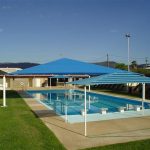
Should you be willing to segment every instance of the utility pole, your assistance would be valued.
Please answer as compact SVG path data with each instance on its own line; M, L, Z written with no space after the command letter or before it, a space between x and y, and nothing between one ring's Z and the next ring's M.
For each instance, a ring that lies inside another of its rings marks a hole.
M129 59L130 51L130 37L131 37L129 33L128 33L125 35L128 41L128 71L130 71L130 57Z
M148 64L148 57L145 58L146 68Z
M107 67L109 67L109 55L107 53Z

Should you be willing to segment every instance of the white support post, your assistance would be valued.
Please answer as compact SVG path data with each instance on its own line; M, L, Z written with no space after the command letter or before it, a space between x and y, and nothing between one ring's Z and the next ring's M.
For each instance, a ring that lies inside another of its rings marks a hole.
M91 90L91 86L89 84L89 92ZM90 76L89 77L90 79Z
M84 118L84 125L85 131L84 135L87 136L87 114L86 101L86 85L84 88L84 95L85 93L84 100L84 112L85 110L84 115L85 113Z
M7 77L3 76L3 107L6 107L6 78Z
M74 91L76 87L74 83L73 87ZM75 78L72 78L72 81L75 81Z
M65 122L69 121L68 120L67 111L67 105L65 105Z
M142 86L142 109L144 115L144 107L145 95L145 83L143 83Z
M75 103L75 92L73 96L74 101Z
M90 108L91 103L90 105L91 102L90 99L91 98L89 94L89 110Z

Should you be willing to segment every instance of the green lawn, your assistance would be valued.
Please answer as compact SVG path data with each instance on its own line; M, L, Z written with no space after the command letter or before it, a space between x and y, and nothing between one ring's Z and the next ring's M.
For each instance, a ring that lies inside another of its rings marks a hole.
M119 144L110 145L108 146L98 147L86 149L87 150L149 150L150 148L150 139L146 140L144 140L131 142Z
M0 108L0 150L53 150L65 150L64 146L60 143L53 133L43 124L41 120L34 115L30 109L19 95L14 91L11 91L7 92L7 101L8 107L4 108ZM149 150L150 148L150 140L144 140L142 141L138 141L121 144L111 145L102 147L92 148L86 149L89 150ZM2 99L0 99L0 105L2 105ZM2 97L2 93L0 91L0 98Z
M0 108L0 150L51 150L61 150L65 149L63 145L62 145L51 131L44 125L40 119L34 116L30 109L20 97L17 93L13 91L9 91L8 93L7 91L7 101L8 107L6 108ZM0 104L2 104L2 99L0 99ZM2 97L2 93L0 93L0 98Z

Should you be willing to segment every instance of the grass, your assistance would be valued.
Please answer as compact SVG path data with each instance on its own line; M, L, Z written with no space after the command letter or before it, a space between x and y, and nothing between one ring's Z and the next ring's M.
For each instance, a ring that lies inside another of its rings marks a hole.
M7 94L7 103L8 107L4 108L0 108L0 149L3 150L50 150L48 149L55 150L63 150L65 149L63 145L59 142L55 135L45 126L43 122L32 113L30 109L18 94L14 91L8 91ZM2 93L0 93L0 106L2 103Z
M35 116L30 109L19 95L14 91L8 91L7 94L7 103L8 107L4 108L0 108L0 150L13 150L11 149L18 150L63 150L65 149L63 145L59 142L55 135L47 128L39 118L35 117ZM150 139L146 140L144 140L125 143L112 145L105 146L86 149L87 150L148 150L150 147ZM2 103L2 93L0 93L0 106Z
M88 150L149 150L150 148L150 139L145 140L131 142L118 144L111 145L100 147L91 148L85 149Z

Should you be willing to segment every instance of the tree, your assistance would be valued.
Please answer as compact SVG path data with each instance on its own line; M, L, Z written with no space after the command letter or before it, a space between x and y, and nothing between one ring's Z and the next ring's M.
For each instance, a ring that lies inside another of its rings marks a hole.
M123 63L117 63L115 67L116 68L123 70L127 70L127 65L126 65Z
M131 68L133 69L137 69L137 62L135 60L131 62Z

